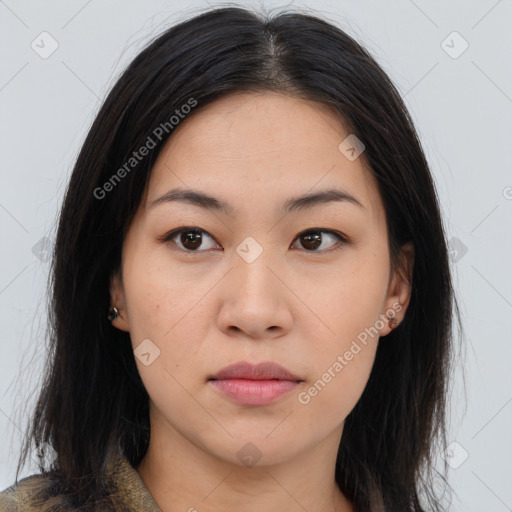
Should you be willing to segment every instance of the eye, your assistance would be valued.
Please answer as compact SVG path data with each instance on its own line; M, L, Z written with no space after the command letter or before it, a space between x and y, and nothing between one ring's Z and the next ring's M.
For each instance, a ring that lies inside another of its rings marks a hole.
M183 251L188 252L202 252L205 250L210 250L214 247L207 247L201 251L197 249L203 245L203 240L205 237L213 240L211 236L203 230L195 227L185 227L173 231L163 236L160 240L164 242L168 242L170 241ZM178 238L178 242L174 240Z
M348 242L346 238L339 233L331 230L327 230L318 228L314 228L306 231L297 236L296 240L300 241L301 245L306 248L307 252L332 252L330 251L341 249L343 245ZM326 238L323 234L327 234L327 241L330 237L332 241L334 238L335 243L330 245L335 249L325 249L324 242ZM322 250L315 250L322 246Z

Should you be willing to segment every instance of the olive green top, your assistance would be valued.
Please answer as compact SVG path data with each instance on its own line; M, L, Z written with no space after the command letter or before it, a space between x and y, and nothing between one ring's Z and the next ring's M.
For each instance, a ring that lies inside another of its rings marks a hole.
M108 492L108 497L98 501L92 509L90 504L82 508L74 507L69 496L55 492L55 482L40 474L34 474L20 480L0 493L0 512L58 512L86 510L97 510L101 512L161 512L136 470L124 455L119 455L107 463L107 469L105 475Z

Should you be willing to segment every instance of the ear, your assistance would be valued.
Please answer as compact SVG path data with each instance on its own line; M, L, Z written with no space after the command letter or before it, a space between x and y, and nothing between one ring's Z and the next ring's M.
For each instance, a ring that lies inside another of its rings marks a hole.
M116 307L119 312L117 318L112 321L112 325L121 330L129 332L129 325L123 284L120 271L117 271L112 274L110 281L110 308Z
M385 303L386 309L381 317L385 319L385 326L380 330L381 336L385 336L394 329L389 326L386 316L393 317L397 322L395 328L403 321L411 298L411 287L414 264L414 247L412 243L408 242L401 247L398 257L398 262L397 267L391 274Z

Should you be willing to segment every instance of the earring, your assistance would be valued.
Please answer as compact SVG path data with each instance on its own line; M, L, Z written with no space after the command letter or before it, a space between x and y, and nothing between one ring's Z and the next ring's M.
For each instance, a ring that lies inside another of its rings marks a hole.
M119 310L115 307L113 307L109 312L108 317L107 317L110 322L113 322L119 315Z
M387 317L389 321L388 322L389 328L392 330L398 326L399 322L393 317L389 317L389 316Z

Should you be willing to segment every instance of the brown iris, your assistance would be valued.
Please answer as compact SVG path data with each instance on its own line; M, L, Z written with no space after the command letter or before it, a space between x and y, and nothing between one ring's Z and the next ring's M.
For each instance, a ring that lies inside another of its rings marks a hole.
M202 242L202 236L200 232L189 230L190 231L185 231L180 234L180 240L183 245L186 249L194 250L199 248Z

